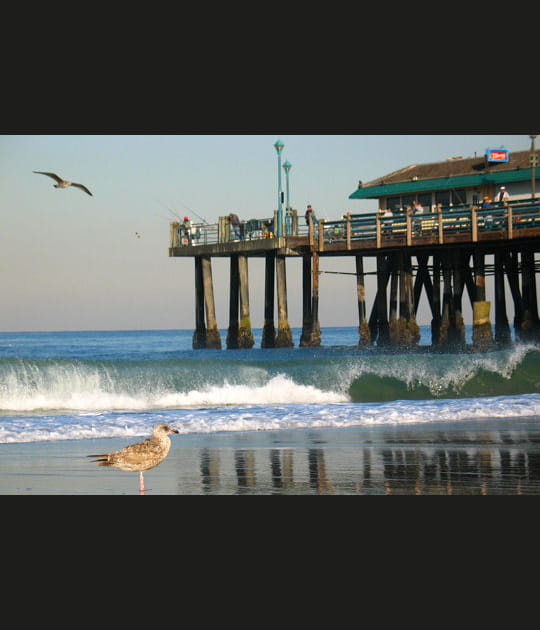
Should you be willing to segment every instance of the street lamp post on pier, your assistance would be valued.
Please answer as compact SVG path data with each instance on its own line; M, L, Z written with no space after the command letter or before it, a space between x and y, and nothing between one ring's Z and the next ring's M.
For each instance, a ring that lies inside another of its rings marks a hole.
M292 165L288 160L284 162L283 167L286 177L286 225L289 225L289 230L285 229L285 234L290 233L290 220L291 222L290 214L291 210L290 203L289 176L289 172L290 172Z
M285 145L282 141L278 139L274 145L277 152L278 158L278 203L277 224L277 228L275 231L277 237L283 236L283 223L282 194L281 171L281 154L283 149Z

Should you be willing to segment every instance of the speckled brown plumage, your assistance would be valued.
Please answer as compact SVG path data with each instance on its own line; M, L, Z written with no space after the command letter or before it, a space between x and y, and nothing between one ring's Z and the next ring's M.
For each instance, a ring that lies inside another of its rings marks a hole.
M166 424L161 424L154 427L153 436L142 441L125 447L125 448L110 453L97 455L87 455L101 466L110 466L126 471L139 472L139 484L141 493L144 493L144 485L143 472L157 466L165 459L169 452L171 444L168 434L173 433L178 433L178 430L172 428Z

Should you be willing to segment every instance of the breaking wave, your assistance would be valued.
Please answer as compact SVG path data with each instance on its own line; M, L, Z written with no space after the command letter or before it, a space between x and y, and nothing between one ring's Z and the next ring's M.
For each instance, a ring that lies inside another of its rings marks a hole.
M526 394L540 392L540 351L533 347L518 346L512 349L482 354L451 354L423 353L379 354L327 352L314 357L312 352L287 361L267 359L262 360L240 359L231 362L218 359L174 359L139 361L92 361L65 359L0 358L0 413L57 411L140 410L203 407L221 405L362 402L381 402L397 400L428 400Z

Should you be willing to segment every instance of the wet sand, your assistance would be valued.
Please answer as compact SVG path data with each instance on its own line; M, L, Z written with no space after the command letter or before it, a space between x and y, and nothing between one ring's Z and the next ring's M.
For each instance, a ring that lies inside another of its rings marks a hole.
M540 419L514 419L507 421L498 419L445 424L438 427L423 425L245 432L181 435L172 436L172 446L168 458L158 467L145 473L147 495L491 495L540 494ZM138 474L97 466L85 455L116 450L137 439L102 438L93 440L74 440L0 445L0 494L31 495L138 495Z

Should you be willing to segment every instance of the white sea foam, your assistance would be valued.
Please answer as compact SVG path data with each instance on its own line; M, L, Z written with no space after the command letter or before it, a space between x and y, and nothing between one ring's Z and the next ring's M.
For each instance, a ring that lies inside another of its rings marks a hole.
M283 375L277 375L262 386L238 385L226 383L222 386L209 386L200 390L194 390L184 394L166 394L159 397L158 405L168 408L225 405L240 405L250 404L260 405L267 404L330 403L345 402L350 399L346 394L329 391L323 391L313 386L300 385L295 383L292 379Z
M18 416L0 418L0 443L4 443L108 437L128 437L148 435L155 424L165 421L178 429L181 434L294 429L387 426L400 426L414 424L442 426L446 423L468 420L527 418L540 417L540 394L469 399L454 399L423 401L396 401L384 403L312 402L230 405L223 401L221 405L209 406L202 408L180 408L145 411L109 412L22 417Z
M148 386L135 394L122 392L107 391L102 380L90 375L84 380L73 376L69 379L50 381L37 388L19 385L4 388L4 393L0 393L0 407L4 412L71 411L92 412L103 410L142 410L146 409L200 407L220 405L313 403L326 403L343 402L349 400L346 394L329 391L324 391L313 386L296 384L291 378L279 374L262 385L246 385L225 383L220 386L207 386L187 392L169 392L158 386Z

